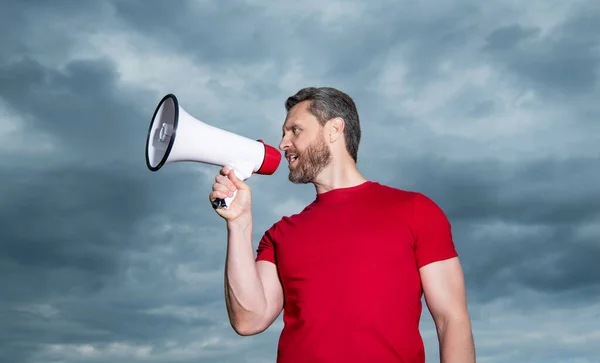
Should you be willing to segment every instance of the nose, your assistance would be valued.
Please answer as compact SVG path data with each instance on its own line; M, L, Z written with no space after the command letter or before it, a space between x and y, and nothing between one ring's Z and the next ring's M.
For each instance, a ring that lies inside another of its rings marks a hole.
M279 149L283 151L284 151L288 148L289 148L290 143L288 139L284 137L283 136L279 145Z

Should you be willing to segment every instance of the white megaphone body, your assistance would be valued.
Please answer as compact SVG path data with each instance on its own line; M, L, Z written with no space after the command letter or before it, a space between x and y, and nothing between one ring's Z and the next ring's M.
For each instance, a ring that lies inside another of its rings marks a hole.
M227 166L233 169L236 176L242 180L246 180L253 174L271 175L278 169L281 159L281 153L275 148L259 140L253 140L204 123L194 118L181 108L177 99L173 94L168 94L161 99L153 115L147 135L145 156L147 166L153 173L168 163L186 161L199 162L223 167ZM223 200L217 199L213 204L213 208L228 208L235 196Z

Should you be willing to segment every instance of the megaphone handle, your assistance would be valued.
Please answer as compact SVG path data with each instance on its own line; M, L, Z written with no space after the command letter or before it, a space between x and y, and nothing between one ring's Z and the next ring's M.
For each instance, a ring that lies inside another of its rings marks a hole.
M217 198L212 204L213 208L215 209L220 208L227 209L231 204L233 200L236 196L237 194L237 190L233 192L233 196L231 197L227 197L224 199ZM244 175L239 169L232 165L227 165L231 168L232 168L235 174L238 179L245 180L249 178L249 175ZM250 170L250 176L251 174L251 168Z
M222 208L227 209L231 204L237 193L237 190L233 192L233 196L231 197L227 197L223 199L218 198L213 201L212 205L214 209Z

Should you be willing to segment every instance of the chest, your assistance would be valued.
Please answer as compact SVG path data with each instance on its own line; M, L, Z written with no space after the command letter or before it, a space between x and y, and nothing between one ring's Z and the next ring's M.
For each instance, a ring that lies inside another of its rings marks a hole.
M276 252L280 273L284 281L319 279L323 281L331 278L333 282L342 277L358 281L367 274L372 277L379 275L401 274L415 269L414 248L414 238L408 223L400 216L383 213L365 213L344 211L336 216L326 215L310 215L287 227L277 245Z

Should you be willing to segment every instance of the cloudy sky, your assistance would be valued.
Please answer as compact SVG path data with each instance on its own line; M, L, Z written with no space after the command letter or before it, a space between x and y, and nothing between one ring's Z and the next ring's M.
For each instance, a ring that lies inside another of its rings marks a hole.
M207 198L217 167L191 163L170 164L155 174L146 169L144 158L145 137L152 112L163 94L173 92L187 111L211 125L278 145L286 98L304 86L334 86L355 97L364 127L358 166L368 178L395 187L422 192L438 202L453 223L456 245L464 266L479 362L562 362L577 363L600 362L600 223L600 82L600 4L596 1L478 1L474 0L376 1L281 2L254 0L227 1L30 1L3 1L0 24L0 361L13 363L144 362L274 362L282 317L265 333L251 337L238 337L229 326L223 298L225 223L212 211ZM289 184L285 166L272 176L251 177L255 218L255 247L263 231L282 216L297 212L314 198L314 188ZM437 340L429 312L423 310L422 331L429 362L438 362Z

